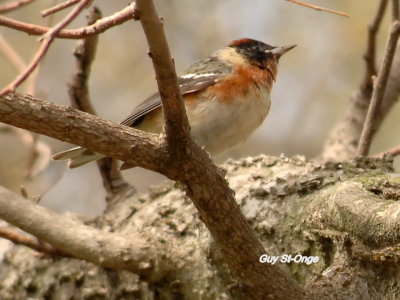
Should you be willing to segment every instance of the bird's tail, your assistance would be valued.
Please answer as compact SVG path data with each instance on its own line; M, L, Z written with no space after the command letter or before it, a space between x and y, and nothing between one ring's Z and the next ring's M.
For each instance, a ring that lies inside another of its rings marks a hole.
M94 152L85 148L80 147L76 147L56 154L51 157L55 160L68 160L68 164L69 168L74 168L79 167L85 164L102 158L105 157L104 155Z

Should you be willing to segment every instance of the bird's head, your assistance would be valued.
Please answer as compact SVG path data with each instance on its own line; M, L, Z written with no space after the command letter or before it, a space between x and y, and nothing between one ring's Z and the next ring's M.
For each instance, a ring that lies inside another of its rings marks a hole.
M272 64L277 64L281 56L290 50L297 46L296 45L282 46L280 47L272 46L257 40L246 38L242 38L231 42L227 47L233 49L249 63L256 66L261 68L265 68Z

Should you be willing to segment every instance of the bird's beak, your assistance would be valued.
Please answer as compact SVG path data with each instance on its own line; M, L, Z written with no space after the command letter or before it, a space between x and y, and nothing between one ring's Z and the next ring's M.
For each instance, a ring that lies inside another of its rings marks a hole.
M281 56L297 46L298 45L289 45L287 46L277 47L274 49L270 51L278 58L281 57Z

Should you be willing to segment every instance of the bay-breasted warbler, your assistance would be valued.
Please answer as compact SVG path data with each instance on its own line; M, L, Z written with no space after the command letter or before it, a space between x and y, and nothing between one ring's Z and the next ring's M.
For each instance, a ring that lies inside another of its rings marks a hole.
M270 92L277 75L277 65L280 57L296 46L295 45L275 47L253 39L244 38L231 42L228 46L217 51L207 58L200 60L189 66L179 78L179 83L191 129L191 134L194 140L212 154L218 154L246 140L254 130L259 127L269 112L270 104ZM120 124L155 133L161 133L164 125L160 97L159 93L155 93L135 108L130 115L123 120ZM77 147L57 154L53 158L57 160L69 159L69 167L74 168L105 156L81 147Z

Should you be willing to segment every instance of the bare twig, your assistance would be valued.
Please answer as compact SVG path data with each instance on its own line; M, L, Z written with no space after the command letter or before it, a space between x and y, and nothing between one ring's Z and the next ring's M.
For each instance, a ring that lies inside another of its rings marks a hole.
M9 240L15 244L23 245L32 249L39 252L51 255L54 255L66 257L74 257L57 249L47 243L39 241L37 238L19 233L14 230L11 230L7 228L0 227L0 237Z
M6 41L0 33L0 51L14 66L17 70L21 72L25 69L26 65L24 61L22 59L9 43Z
M73 74L68 86L68 90L72 106L91 114L96 114L89 98L88 80L90 75L91 67L92 63L94 60L96 52L98 40L98 34L93 36L90 36L79 42L74 51L74 55L76 59L76 70ZM99 9L93 6L88 13L88 25L91 25L101 18L101 13Z
M72 106L91 114L96 114L94 109L91 103L89 94L88 81L90 74L91 65L95 57L98 39L98 35L87 36L83 41L79 42L74 51L76 59L76 70L72 77L72 79L68 85L68 90ZM114 204L118 194L123 193L124 195L135 192L135 189L125 182L115 160L111 158L104 158L96 162L103 180L103 184L107 192L107 205ZM99 9L93 6L88 13L88 25L91 25L101 18L101 13Z
M107 204L107 208L113 207L113 205L121 200L126 200L126 196L127 197L136 193L136 189L125 181L120 171L118 163L115 159L109 157L105 157L97 161L98 168L103 180L103 185L107 192L106 200Z
M18 72L22 73L25 69L26 68L26 64L12 46L6 41L0 33L0 52L2 52L5 57L14 65ZM28 80L25 91L29 94L33 94L35 83L35 76L31 76Z
M24 72L22 73L13 81L6 87L0 91L0 96L4 95L12 91L17 87L24 82L27 77L33 72L41 60L45 55L56 35L59 31L70 23L82 10L87 4L91 0L82 0L78 6L74 9L61 21L49 31L42 37L42 44L31 62Z
M59 11L75 4L79 2L81 0L69 0L67 1L66 1L50 8L42 11L41 13L42 17L45 17L51 14L55 13Z
M9 12L13 10L17 9L34 1L36 0L18 0L9 3L3 4L5 5L0 6L0 13L4 13Z
M26 173L25 177L28 178L32 178L34 175L34 166L40 154L38 150L39 136L38 134L34 133L28 133L31 135L32 141L29 146L30 146L30 152L28 157Z
M349 17L349 15L343 12L338 11L321 7L310 4L295 0L285 0L292 3L293 3L310 8L314 9L318 11L323 11L335 14L346 17Z
M357 153L358 156L364 156L368 155L374 131L376 127L375 122L376 116L378 112L381 102L383 98L386 87L387 81L392 64L400 31L400 23L397 21L395 21L390 28L390 32L386 47L384 58L375 83L370 105L368 111L361 136L358 146Z
M368 66L364 77L357 90L351 95L349 104L342 118L337 123L331 131L325 143L324 149L321 156L326 160L334 160L341 161L350 159L355 156L357 152L357 148L363 128L371 98L373 87L371 76L371 72L368 73ZM398 46L394 60L392 69L389 76L385 94L376 121L375 119L376 126L375 131L378 129L394 104L398 101L400 94L400 46ZM378 10L374 17L375 21L383 16L384 11L383 4L388 0L381 0ZM370 23L378 26L379 21ZM375 65L370 69L375 70ZM370 43L369 38L367 43Z
M399 8L399 0L392 0L392 20L394 21L399 20L400 13Z
M375 155L375 157L383 157L385 154L389 154L393 156L397 156L400 155L400 145L398 145L383 152Z
M94 24L90 26L80 28L71 30L62 30L56 33L56 38L71 39L81 39L91 35L95 35L104 32L109 29L113 27L121 24L129 20L137 18L134 14L134 2L122 10L108 17L106 17L98 21ZM44 34L50 30L50 28L44 27L37 25L20 22L6 17L0 16L0 25L4 26L20 31L24 32L30 35L40 35Z
M368 37L367 48L366 52L363 57L365 61L366 65L366 70L364 79L362 83L361 87L366 96L370 97L372 93L373 85L372 81L372 77L376 75L376 36L385 13L388 1L389 0L381 0L373 20L368 26Z

